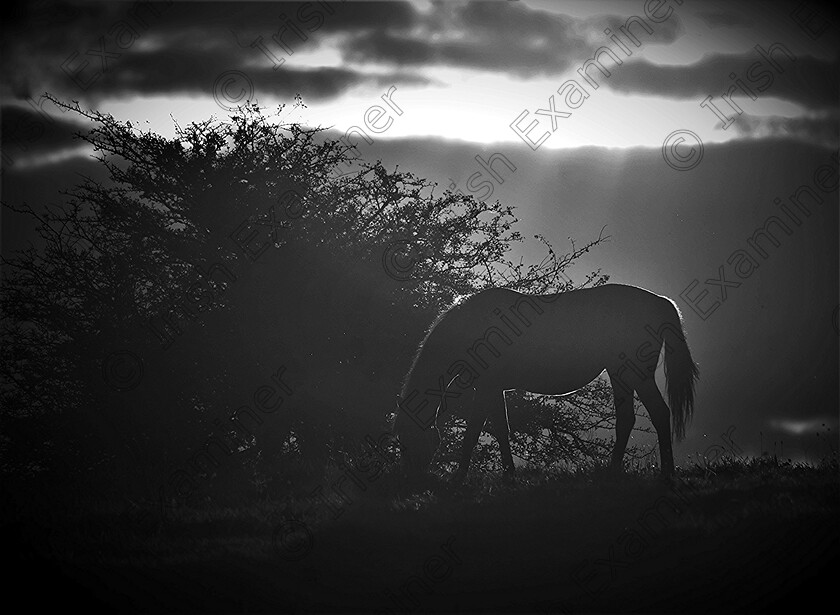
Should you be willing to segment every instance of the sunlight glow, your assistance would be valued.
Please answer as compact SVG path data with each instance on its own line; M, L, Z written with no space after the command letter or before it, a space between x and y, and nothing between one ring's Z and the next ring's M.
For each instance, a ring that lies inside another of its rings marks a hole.
M816 432L821 431L821 428L826 428L826 419L799 420L787 419L775 419L770 421L771 426L781 431L796 435L800 435L812 431Z

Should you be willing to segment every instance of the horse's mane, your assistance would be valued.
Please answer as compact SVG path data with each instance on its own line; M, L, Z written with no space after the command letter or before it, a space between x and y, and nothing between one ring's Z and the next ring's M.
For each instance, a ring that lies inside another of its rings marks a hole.
M450 305L442 309L426 330L422 340L419 344L413 356L411 364L409 369L401 383L400 392L402 398L407 394L406 388L409 384L419 365L425 347L428 352L427 344L432 334L448 314L455 308L461 305L470 296L465 296L457 299Z

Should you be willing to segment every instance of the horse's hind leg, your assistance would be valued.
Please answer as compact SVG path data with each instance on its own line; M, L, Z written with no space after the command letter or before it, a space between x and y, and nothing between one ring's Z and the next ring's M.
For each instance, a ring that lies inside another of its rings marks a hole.
M616 438L611 460L611 469L619 474L623 469L623 459L630 434L635 423L635 418L633 398L633 390L627 387L619 377L608 371L613 392L616 415Z
M642 382L637 389L640 399L647 410L657 433L660 453L661 470L663 476L668 477L674 473L674 464L671 437L670 410L665 402L657 385L651 378Z
M486 409L475 403L467 419L467 425L464 434L462 445L461 457L459 463L458 469L455 475L455 480L460 481L465 477L469 467L472 452L477 442L486 420Z
M489 417L491 421L494 435L498 442L505 474L510 475L514 474L514 465L510 445L510 432L506 405L504 391L498 391L488 398L486 402L490 404L489 411Z

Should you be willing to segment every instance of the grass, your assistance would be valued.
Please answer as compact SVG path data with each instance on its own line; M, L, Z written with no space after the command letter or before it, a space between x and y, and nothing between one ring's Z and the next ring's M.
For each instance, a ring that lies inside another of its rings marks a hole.
M571 470L521 470L512 482L499 475L472 474L463 486L439 480L419 490L408 490L395 475L385 475L362 491L344 486L352 501L330 507L299 498L253 501L236 506L183 506L167 509L86 503L54 510L16 528L24 542L29 541L89 599L128 610L315 612L427 611L520 612L739 612L770 609L797 591L821 591L811 578L837 559L838 523L838 469L836 461L812 467L767 458L744 461L723 458L713 465L682 468L674 480L664 483L652 469L636 469L617 479L599 467Z

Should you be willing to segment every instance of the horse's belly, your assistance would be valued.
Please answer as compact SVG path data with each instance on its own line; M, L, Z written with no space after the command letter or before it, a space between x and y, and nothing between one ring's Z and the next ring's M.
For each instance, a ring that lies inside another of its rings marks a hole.
M567 366L560 370L555 366L551 365L539 366L518 366L506 373L491 374L490 384L503 390L517 389L539 394L554 395L559 395L571 392L584 387L598 377L603 370L603 366L578 364L574 366Z

